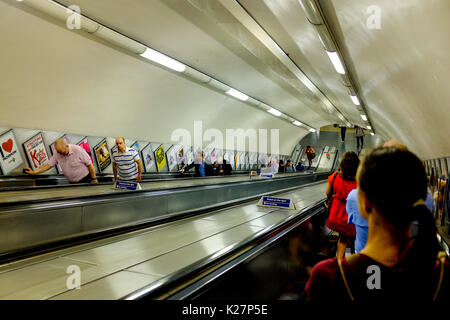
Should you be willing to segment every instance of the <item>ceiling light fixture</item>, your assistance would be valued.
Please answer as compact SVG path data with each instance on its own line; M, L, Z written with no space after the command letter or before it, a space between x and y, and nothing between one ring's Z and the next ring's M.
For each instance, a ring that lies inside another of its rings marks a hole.
M360 103L357 96L355 95L350 95L350 97L352 101L355 105L360 105Z
M146 48L145 52L139 55L141 56L152 61L162 65L178 72L184 72L186 68L187 67L183 64L157 51L150 48Z
M365 121L367 121L367 119L366 115L361 115L361 118Z
M278 117L282 114L281 112L273 108L271 108L268 110L266 111Z
M339 57L337 53L338 52L332 52L326 51L336 71L341 74L345 74L345 70Z
M301 126L302 124L302 123L296 120L296 121L293 122L293 124L297 126Z
M315 132L317 131L313 128L310 128L309 131L314 133Z
M247 101L249 97L241 92L238 91L232 88L230 88L226 93L242 101Z

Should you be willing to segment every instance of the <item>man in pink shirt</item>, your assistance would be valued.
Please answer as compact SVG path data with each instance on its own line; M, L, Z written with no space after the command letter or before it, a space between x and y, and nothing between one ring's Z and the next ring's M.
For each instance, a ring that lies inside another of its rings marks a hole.
M55 142L55 148L57 152L53 156L48 163L35 170L28 168L25 169L25 173L33 175L41 173L46 171L58 164L61 168L64 174L70 183L97 183L96 172L89 156L85 150L77 145L69 144L63 139L60 139Z

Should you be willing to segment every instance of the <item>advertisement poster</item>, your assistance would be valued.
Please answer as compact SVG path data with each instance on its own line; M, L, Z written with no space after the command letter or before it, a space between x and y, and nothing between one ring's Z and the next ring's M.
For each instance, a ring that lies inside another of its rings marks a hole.
M135 141L131 146L131 148L138 152L138 154L140 150L139 149L139 145L138 141Z
M100 171L101 172L105 170L111 163L111 154L110 154L106 139L103 139L102 142L97 145L94 149L95 154L96 156L98 167Z
M159 171L165 166L166 162L163 145L161 145L156 149L155 154L155 155L157 166L158 171Z
M224 157L223 155L224 160L226 160L228 164L230 164L233 169L235 169L234 163L235 165L234 158L234 151L226 150L224 153Z
M178 150L177 155L177 160L178 166L180 169L189 164L191 159L190 158L192 158L191 155L189 156L190 150L190 147L182 147ZM188 156L189 157L189 161L188 158Z
M240 170L241 163L240 161L241 157L240 156L240 152L236 151L234 158L235 165L235 169L238 170Z
M191 147L185 147L184 150L186 160L186 164L188 165L192 163L194 160L193 148Z
M169 171L176 170L178 170L177 155L177 150L176 146L171 146L167 152L166 151L166 155L168 163Z
M151 143L148 143L142 150L141 154L143 163L144 164L144 168L146 172L150 172L153 167L155 166L155 162L153 153L153 149L151 147Z
M245 159L245 154L247 153L243 152L240 152L240 156L239 160L240 166L240 170L246 170L245 164L246 166Z
M7 175L23 163L23 160L18 149L17 143L12 130L10 130L0 136L0 166L2 171L4 175Z
M85 137L78 143L76 144L81 147L87 152L91 159L91 162L94 163L92 155L91 150L87 137Z
M245 154L245 168L247 171L250 167L250 161L249 154L247 151Z
M42 133L39 133L24 143L23 145L30 164L32 170L36 170L45 164L49 162L49 159Z
M56 141L50 145L50 149L52 156L57 152L55 147L55 143ZM58 173L62 174L63 173L62 169L59 164L56 165ZM64 139L66 142L67 144L68 142L67 138L65 135L59 139ZM59 140L58 138L57 140Z

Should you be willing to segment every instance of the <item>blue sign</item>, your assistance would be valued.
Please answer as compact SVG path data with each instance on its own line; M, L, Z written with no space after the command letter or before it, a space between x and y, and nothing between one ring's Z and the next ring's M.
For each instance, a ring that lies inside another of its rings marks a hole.
M123 189L128 190L135 191L139 188L138 187L139 184L135 182L131 182L117 181L115 185L115 188L118 189Z
M262 205L278 207L289 208L291 203L291 200L289 199L278 198L270 197L263 197L262 201Z

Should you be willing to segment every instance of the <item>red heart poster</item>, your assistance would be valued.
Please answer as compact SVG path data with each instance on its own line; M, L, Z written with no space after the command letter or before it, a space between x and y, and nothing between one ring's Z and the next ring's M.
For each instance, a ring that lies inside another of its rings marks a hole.
M11 138L6 141L7 142L2 143L2 146L3 150L7 152L7 153L11 153L11 152L13 148L13 140Z
M6 132L0 135L0 167L3 174L7 175L12 172L17 168L23 163L23 159L17 147L18 146L12 129Z

